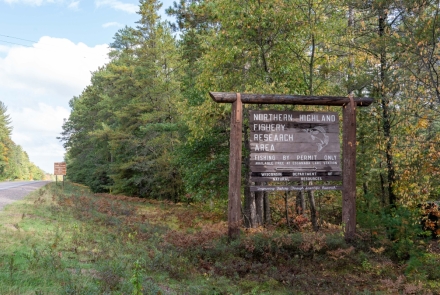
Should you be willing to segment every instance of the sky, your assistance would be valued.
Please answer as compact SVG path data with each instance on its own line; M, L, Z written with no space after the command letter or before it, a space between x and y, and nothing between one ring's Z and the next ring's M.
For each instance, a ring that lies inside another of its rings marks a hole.
M0 101L6 105L12 122L12 140L27 152L31 161L47 173L53 173L54 163L64 161L65 151L61 142L56 138L62 131L63 120L68 119L70 113L69 100L75 96L79 96L84 88L90 84L91 73L107 63L108 44L113 43L113 37L118 30L126 26L135 27L139 17L137 13L139 1L132 0L0 0ZM162 19L173 20L166 16L164 10L172 5L173 0L162 0L163 5L160 12Z

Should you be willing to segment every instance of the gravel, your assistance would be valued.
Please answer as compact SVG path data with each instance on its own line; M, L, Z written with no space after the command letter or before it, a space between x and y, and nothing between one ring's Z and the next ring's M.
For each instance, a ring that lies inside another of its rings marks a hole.
M0 211L7 205L14 202L22 199L32 192L42 187L51 181L32 181L28 182L4 182L0 183Z

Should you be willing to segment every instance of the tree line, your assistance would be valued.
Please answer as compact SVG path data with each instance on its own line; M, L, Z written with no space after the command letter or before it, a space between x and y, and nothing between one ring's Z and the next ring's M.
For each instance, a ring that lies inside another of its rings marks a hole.
M23 150L21 146L13 142L11 138L12 129L10 116L7 113L7 108L5 104L0 101L0 180L43 180L45 177L45 172L31 162L27 153Z
M177 20L170 24L161 20L157 13L161 5L157 0L140 0L137 27L124 27L117 32L111 45L110 62L93 73L91 84L70 101L71 115L65 123L60 137L67 150L66 159L69 179L89 186L96 192L107 192L178 201L217 200L227 198L228 174L230 104L215 104L209 97L208 91L318 95L348 95L373 97L375 101L370 107L357 109L357 196L360 215L403 207L413 208L422 201L439 198L440 190L439 110L440 96L440 6L438 0L407 0L401 1L379 0L362 1L308 0L181 0L166 11ZM280 206L280 215L288 224L295 214L301 215L304 208L309 207L316 218L315 198L324 203L340 202L340 194L331 192L311 192L308 196L283 194L278 196L285 203L276 204L272 196L250 192L247 154L249 150L249 124L244 122L244 214L249 227L270 221L269 207ZM340 112L336 107L270 106L282 110L328 110ZM244 118L250 109L266 109L270 107L244 105Z

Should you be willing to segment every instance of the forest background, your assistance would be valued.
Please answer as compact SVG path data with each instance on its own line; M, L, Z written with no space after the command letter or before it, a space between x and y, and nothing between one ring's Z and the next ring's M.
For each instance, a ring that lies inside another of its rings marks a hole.
M5 104L0 101L0 181L7 180L43 180L46 176L44 171L31 162L27 153L23 150L21 146L16 144L11 138L12 129L10 116L7 113L7 108Z
M202 201L215 205L227 201L230 105L214 103L209 96L209 91L313 95L372 97L375 101L369 108L357 108L357 210L359 225L373 230L386 222L406 222L394 217L412 213L421 202L440 199L439 171L440 35L440 0L363 1L303 0L183 0L168 9L167 13L176 17L176 23L170 24L161 21L157 13L161 2L153 0L140 0L137 27L126 27L115 33L109 63L93 73L91 83L81 94L70 101L71 115L65 123L60 137L67 151L66 158L69 180L89 186L95 192L108 192L148 198L193 202ZM327 222L340 223L341 192L318 192L308 195L307 204L303 205L305 197L287 194L258 195L247 190L250 184L246 156L249 150L245 148L243 180L245 221L248 228L271 223L297 230L310 219L315 230ZM340 112L339 108L328 107L270 106L282 110L327 110ZM250 108L264 110L269 106L244 106L245 119ZM245 147L250 128L245 121L244 130ZM310 212L310 218L303 215Z

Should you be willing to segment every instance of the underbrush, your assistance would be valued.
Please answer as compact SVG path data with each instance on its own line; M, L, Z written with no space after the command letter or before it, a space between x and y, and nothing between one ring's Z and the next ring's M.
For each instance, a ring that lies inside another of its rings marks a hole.
M372 238L371 233L360 230L356 245L346 244L338 226L321 232L286 232L261 228L253 230L244 231L238 240L228 242L226 221L220 210L212 211L197 205L179 204L104 194L93 194L83 187L67 183L64 188L51 184L34 193L27 199L6 208L0 215L0 294L439 294L439 256L436 242L430 241L412 245L409 259L399 260L389 254L393 251L393 243L386 239Z

